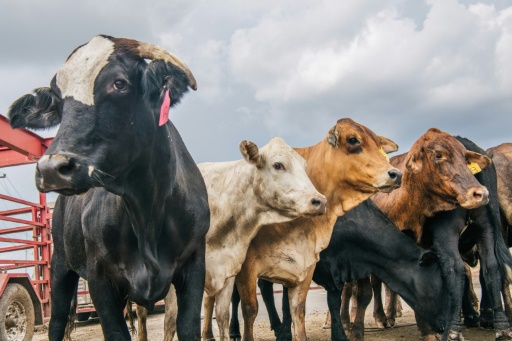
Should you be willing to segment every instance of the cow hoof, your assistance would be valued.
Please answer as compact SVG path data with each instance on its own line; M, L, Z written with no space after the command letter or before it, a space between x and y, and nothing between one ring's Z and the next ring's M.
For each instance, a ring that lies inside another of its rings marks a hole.
M393 328L395 326L396 322L394 318L388 318L386 324L386 328Z
M474 328L479 327L479 323L480 319L479 315L469 315L464 317L464 321L463 323L466 327L470 328Z
M230 341L241 341L242 340L241 337L230 337Z
M276 341L292 341L291 330L287 329L289 328L285 328L281 327L278 333Z
M325 329L331 329L331 324L329 323L325 323L322 328Z
M495 340L497 341L512 340L512 328L509 328L505 330L500 330L496 331L496 336Z
M450 331L449 331L447 340L450 341L464 341L464 336L463 338L462 334L460 330L452 330Z
M479 320L480 324L480 327L487 329L494 329L494 314L492 309L485 309L480 311L480 316Z

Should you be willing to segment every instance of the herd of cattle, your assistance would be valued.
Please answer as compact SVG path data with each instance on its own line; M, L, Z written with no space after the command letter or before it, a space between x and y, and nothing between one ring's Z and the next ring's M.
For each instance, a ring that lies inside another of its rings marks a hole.
M512 299L507 285L512 279L512 258L508 250L512 238L506 228L512 224L512 144L506 144L484 151L471 141L431 128L414 143L409 152L390 158L386 155L399 149L394 142L347 118L338 120L314 147L293 148L277 137L261 148L245 140L239 146L243 158L239 161L195 164L173 124L167 120L168 106L176 105L189 88L196 90L197 84L189 68L177 57L153 44L101 35L74 50L52 80L50 87L40 88L13 103L8 114L12 126L36 129L61 125L50 147L37 164L36 185L41 192L60 192L53 215L52 302L49 340L62 340L70 336L79 276L86 279L106 340L130 340L130 333L122 312L128 300L138 304L139 340L145 340L145 310L166 297L165 340L172 340L176 331L179 340L214 340L211 322L214 306L221 340L254 340L253 326L258 309L256 293L259 284L277 340L307 340L305 324L305 300L312 280L327 289L332 340L364 340L364 312L375 292L375 319L382 328L392 325L400 309L397 293L414 309L418 326L425 340L435 340L439 332L443 340L463 340L461 326L479 324L496 329L496 340L512 340ZM465 262L473 266L480 260L482 292L480 312L474 309ZM274 305L272 283L284 285L282 322ZM381 280L390 288L385 312L381 302ZM243 314L243 338L240 334L237 312L240 301ZM202 303L204 307L203 334L200 326ZM354 316L349 316L348 304L352 299ZM235 312L230 320L231 300Z

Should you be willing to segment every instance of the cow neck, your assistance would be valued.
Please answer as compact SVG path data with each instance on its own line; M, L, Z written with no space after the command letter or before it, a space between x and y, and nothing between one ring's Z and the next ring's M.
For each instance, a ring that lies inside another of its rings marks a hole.
M401 186L390 193L378 193L372 198L377 205L393 222L400 230L411 229L415 234L418 242L421 238L426 218L434 215L429 204L430 201L428 197L422 181L416 178L419 174L413 174L405 169L405 159L399 164L394 166L403 172L402 182Z
M306 173L317 190L319 192L325 196L327 200L326 211L324 215L319 216L312 218L299 218L298 221L308 221L308 224L313 228L316 235L317 253L326 248L330 240L333 228L337 218L345 213L343 199L339 193L343 191L339 185L334 183L333 170L329 169L326 158L332 148L324 141L313 146L302 148L294 148L294 150L306 160L307 164Z
M207 236L208 243L215 244L222 244L224 248L226 242L232 242L238 248L239 244L247 242L247 247L262 225L278 221L277 213L261 203L254 191L254 175L256 166L248 164L244 159L232 162L212 164L207 168L204 166L200 167L202 173L208 189L209 202L211 213L211 226ZM225 208L227 203L224 198L229 198L229 209ZM229 238L230 235L241 235L237 238Z
M166 206L170 204L171 181L174 177L172 146L169 148L171 132L169 130L169 124L155 130L154 139L146 148L147 152L141 153L141 157L135 162L137 166L132 169L127 177L124 194L122 195L133 230L138 242L138 248L149 275L153 277L158 275L160 271L157 255L157 244L166 216L166 212L171 212L171 208Z

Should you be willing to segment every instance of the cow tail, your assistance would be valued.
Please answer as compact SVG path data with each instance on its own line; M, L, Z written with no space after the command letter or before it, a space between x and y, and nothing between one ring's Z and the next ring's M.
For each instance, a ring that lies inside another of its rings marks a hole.
M64 339L66 341L71 341L71 334L74 330L76 327L75 321L77 316L76 309L77 311L77 296L76 291L72 299L68 316L68 319L65 330Z
M125 306L126 311L126 315L128 319L129 323L129 330L133 337L135 337L137 333L137 331L134 324L134 318L132 310L132 301L129 299L127 299L126 308Z

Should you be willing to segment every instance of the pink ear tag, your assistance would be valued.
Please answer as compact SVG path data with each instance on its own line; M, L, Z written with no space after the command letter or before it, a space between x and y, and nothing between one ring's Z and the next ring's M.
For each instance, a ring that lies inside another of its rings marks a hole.
M169 118L169 111L171 102L170 99L169 90L167 89L164 95L164 99L161 108L160 112L159 125L160 126L164 125L168 120Z

